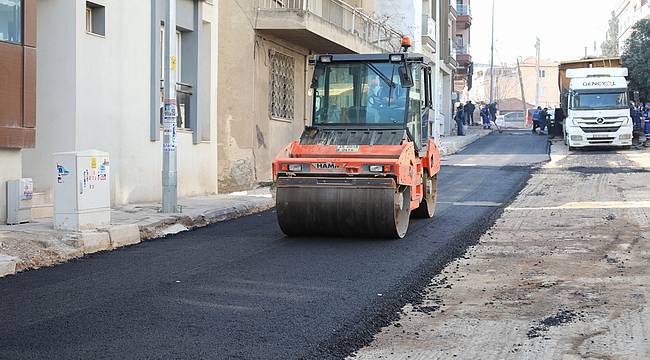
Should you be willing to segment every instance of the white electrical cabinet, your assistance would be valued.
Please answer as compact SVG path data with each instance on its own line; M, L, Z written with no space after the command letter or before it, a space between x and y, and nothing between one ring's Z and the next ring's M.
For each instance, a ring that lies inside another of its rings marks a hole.
M30 222L32 218L31 211L32 207L33 187L33 182L31 178L24 178L20 179L7 181L7 224L12 225L23 223Z
M110 166L108 153L96 150L85 150L87 151L54 153L55 168L54 189L54 227L58 229L75 231L100 227L110 225Z

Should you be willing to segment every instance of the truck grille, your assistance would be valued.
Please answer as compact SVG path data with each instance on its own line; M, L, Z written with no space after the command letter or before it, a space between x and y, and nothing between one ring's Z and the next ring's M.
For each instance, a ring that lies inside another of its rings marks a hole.
M598 133L605 132L609 133L610 132L615 132L619 130L620 126L611 126L591 127L581 126L582 131L586 133Z

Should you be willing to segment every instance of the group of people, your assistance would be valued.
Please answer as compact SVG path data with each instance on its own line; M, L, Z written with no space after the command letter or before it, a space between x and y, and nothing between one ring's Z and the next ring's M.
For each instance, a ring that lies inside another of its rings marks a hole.
M632 118L635 129L636 130L642 131L649 135L650 131L646 128L650 127L650 102L645 103L645 105L641 102L637 103L631 100L630 105L630 117Z
M465 136L465 126L469 126L480 125L474 122L474 114L476 110L476 105L471 102L473 101L469 101L465 104L461 103L457 106L454 118L457 126L457 135L461 136ZM497 108L496 103L489 104L481 103L479 106L479 114L482 121L482 125L484 129L491 129L491 123L496 121Z
M543 107L539 106L533 111L532 117L533 123L532 133L539 133L539 135L545 135L547 124L550 119L550 115L547 107L541 108Z

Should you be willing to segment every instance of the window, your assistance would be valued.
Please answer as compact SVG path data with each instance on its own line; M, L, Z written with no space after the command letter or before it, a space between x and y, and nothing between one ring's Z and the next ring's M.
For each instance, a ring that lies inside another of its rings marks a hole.
M404 124L406 116L405 112L408 89L401 86L399 71L400 64L388 63L358 62L346 63L339 62L330 64L319 63L315 70L317 85L315 91L314 124L382 124L387 125Z
M276 119L293 120L294 116L294 73L295 61L293 57L272 50L269 55L270 59L270 116Z
M98 35L105 36L105 7L101 5L87 1L86 4L86 13L85 17L86 21L86 32L92 34Z
M593 110L616 109L627 109L628 103L627 93L614 90L609 92L591 92L587 91L574 93L572 97L572 102L571 109L576 110Z
M544 78L546 73L545 74L545 70L540 70L540 77L543 78Z
M4 0L0 2L0 41L9 42L18 44L22 43L22 15L21 0Z

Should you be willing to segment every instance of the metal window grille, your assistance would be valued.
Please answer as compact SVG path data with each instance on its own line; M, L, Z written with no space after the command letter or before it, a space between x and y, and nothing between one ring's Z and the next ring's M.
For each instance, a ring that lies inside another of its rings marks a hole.
M271 117L280 119L293 120L294 116L294 78L295 58L272 50L270 54L270 113Z

